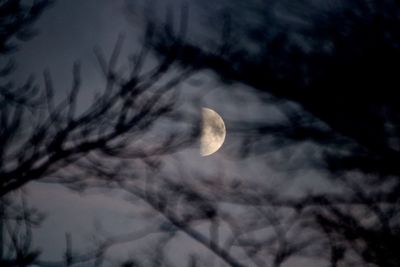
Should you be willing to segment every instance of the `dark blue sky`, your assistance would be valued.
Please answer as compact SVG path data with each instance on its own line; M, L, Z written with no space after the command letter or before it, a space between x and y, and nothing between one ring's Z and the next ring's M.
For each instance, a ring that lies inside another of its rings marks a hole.
M93 0L60 0L46 12L37 24L39 35L22 46L16 56L18 67L15 77L21 81L31 73L36 76L38 83L42 83L41 77L43 69L49 69L53 77L58 97L62 97L71 87L71 71L74 61L82 62L83 84L79 102L81 110L91 101L96 90L105 86L93 51L93 47L100 47L106 55L110 54L119 34L124 33L126 37L121 63L122 69L126 63L123 58L138 49L138 39L143 29L141 13L135 10L127 17L125 1ZM266 166L265 162L274 158L279 159L286 156L279 153L272 153L266 156L243 158L235 157L241 138L240 134L230 132L230 126L239 121L252 122L266 118L275 119L281 116L279 110L260 101L255 91L240 84L224 85L217 80L214 75L208 72L204 72L195 76L203 81L203 85L199 87L191 86L194 83L186 82L180 86L183 111L191 109L195 105L191 101L200 99L200 106L209 107L218 111L224 119L227 126L227 139L222 149L211 158L200 158L196 147L189 148L165 159L163 170L166 174L177 173L176 167L178 162L180 167L190 179L199 174L213 176L239 176L246 181L269 178L271 184L276 184L278 188L284 174ZM43 258L50 260L60 260L65 245L64 232L72 232L77 249L86 246L95 222L100 222L108 233L126 233L134 229L139 229L152 221L132 219L134 213L143 209L121 199L120 193L92 193L88 195L80 195L57 185L34 183L27 186L30 193L32 203L47 214L47 218L40 229L35 232L36 242L43 250ZM285 189L290 193L298 193L300 187L316 188L321 186L314 171L309 170L298 174L300 181L292 187ZM175 256L182 248L182 244L190 244L186 249L196 249L196 244L184 237L180 237L171 247L177 250L170 253ZM191 9L192 18L202 18L195 9ZM114 253L115 258L131 249L123 249ZM138 244L146 244L142 241L134 246L140 251ZM194 29L189 29L189 34L195 34ZM303 150L299 148L299 158ZM301 266L296 264L289 266Z

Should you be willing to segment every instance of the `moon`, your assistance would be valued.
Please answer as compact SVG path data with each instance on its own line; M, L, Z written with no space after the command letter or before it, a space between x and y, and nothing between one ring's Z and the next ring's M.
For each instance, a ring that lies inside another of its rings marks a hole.
M202 108L202 128L200 142L200 152L201 156L208 156L218 151L223 144L226 136L226 130L224 122L222 118L218 113L211 109L207 108Z

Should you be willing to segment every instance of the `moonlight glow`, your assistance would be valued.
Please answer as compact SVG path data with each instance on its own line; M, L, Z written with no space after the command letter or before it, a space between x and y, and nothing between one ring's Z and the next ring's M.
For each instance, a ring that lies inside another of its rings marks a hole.
M221 147L224 142L226 134L226 130L225 125L223 120L219 114L212 110L208 108L202 108L202 131L200 143L200 152L202 156L208 156L216 152Z

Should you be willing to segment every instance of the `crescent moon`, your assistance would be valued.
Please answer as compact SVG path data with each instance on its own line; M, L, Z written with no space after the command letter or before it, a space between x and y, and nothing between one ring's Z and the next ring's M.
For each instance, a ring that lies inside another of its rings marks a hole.
M218 151L223 144L226 136L226 130L224 122L222 118L218 113L211 109L207 108L202 108L202 129L200 141L200 152L201 156L208 156Z

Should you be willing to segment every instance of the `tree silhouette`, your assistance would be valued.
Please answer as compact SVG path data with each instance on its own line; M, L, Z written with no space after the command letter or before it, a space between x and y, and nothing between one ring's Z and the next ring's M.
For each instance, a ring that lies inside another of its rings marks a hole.
M36 210L29 208L25 199L21 205L16 205L13 195L20 191L28 182L42 180L63 184L75 189L81 189L92 184L110 187L120 182L111 173L126 169L129 159L130 169L139 162L149 165L156 164L159 156L170 153L191 142L197 133L196 129L186 132L165 132L144 143L141 139L149 136L155 124L161 120L171 120L170 116L178 102L176 86L190 74L191 68L177 69L172 66L177 52L176 48L164 56L152 59L146 44L136 53L132 55L130 62L131 69L126 73L119 72L119 59L124 37L120 36L108 60L97 48L95 52L104 77L104 90L100 91L92 102L87 104L83 110L78 110L77 102L81 88L81 73L79 63L74 64L72 86L65 99L56 99L54 95L56 90L50 71L46 70L43 74L43 88L30 78L22 87L10 82L14 64L10 60L1 71L0 114L0 195L2 200L0 249L1 253L1 266L29 266L34 263L42 264L39 260L39 251L32 248L32 228L40 223ZM0 54L5 60L17 47L20 40L27 40L34 35L33 24L52 1L34 1L30 7L18 0L0 1L1 26L0 45ZM153 25L147 24L144 36L145 40L154 38ZM65 263L69 266L74 262L67 246ZM156 62L151 65L148 61Z
M261 99L272 105L278 105L286 119L253 124L239 121L237 130L249 135L243 145L243 158L250 153L267 153L272 148L276 150L287 148L296 144L311 143L321 151L321 156L305 158L302 162L315 163L315 168L329 171L331 182L340 189L340 193L309 194L300 199L286 199L274 193L268 188L263 191L254 190L249 193L241 190L235 194L221 194L218 198L240 203L249 207L256 206L274 207L271 213L277 215L283 206L301 213L295 221L306 221L307 228L325 236L326 244L320 243L311 255L326 256L332 266L347 264L386 266L397 266L400 261L394 249L398 243L398 187L399 135L398 80L396 72L399 63L399 3L395 1L373 1L356 0L346 1L279 3L275 1L219 1L221 9L217 9L207 3L200 4L210 16L211 23L205 26L210 34L210 40L198 39L182 40L170 31L158 31L159 39L150 45L162 56L173 43L180 42L182 49L178 60L181 65L213 70L225 84L240 83L257 89ZM293 249L287 248L275 255L275 267L284 261ZM266 242L257 244L259 249L271 246ZM284 219L276 219L278 230ZM281 249L292 242L281 241ZM215 42L211 38L220 35L220 42ZM219 32L215 32L215 25L222 25ZM285 237L283 231L276 236Z
M188 266L212 266L220 263L231 266L286 266L290 260L311 259L335 266L397 266L400 260L396 252L399 236L398 203L399 113L396 94L398 55L398 4L395 0L374 1L358 0L346 1L279 3L275 1L221 1L222 10L209 9L208 3L203 3L213 27L205 29L210 35L219 37L217 42L187 36L187 8L183 8L177 30L171 12L161 24L149 15L142 50L133 56L129 73L120 73L118 65L123 38L119 39L109 59L97 50L96 55L103 73L105 88L82 112L76 108L81 81L79 64L74 65L72 87L65 100L57 101L54 96L55 86L49 71L45 71L43 89L30 80L20 88L6 81L12 68L8 64L2 73L1 105L0 164L2 207L2 242L9 251L1 250L1 264L5 266L75 266L84 265L103 266L112 247L120 244L135 243L153 234L158 236L145 255L134 255L129 259L111 264L123 266L175 266L169 259L167 246L182 233L206 249L206 255L195 253L186 258ZM259 98L268 104L278 106L285 119L277 121L266 120L255 124L239 121L231 129L245 134L239 157L288 149L310 142L317 151L293 167L279 161L283 170L300 169L305 162L325 175L334 188L333 192L307 192L299 197L281 193L291 184L287 179L278 190L265 179L260 181L238 179L222 172L217 178L195 173L185 173L184 166L174 175L162 172L158 156L173 152L194 139L198 131L194 129L188 133L168 133L144 146L141 137L151 138L151 131L158 121L172 117L176 99L176 86L195 70L212 69L224 84L240 83L257 89ZM97 234L92 248L87 251L74 251L72 235L67 233L64 259L58 262L47 262L39 258L39 250L35 249L31 241L32 230L42 219L41 214L27 204L20 189L28 183L37 180L59 183L80 190L88 187L117 188L125 192L135 207L143 205L148 212L142 216L150 222L140 231L114 236ZM10 18L0 21L9 29L2 39L2 57L11 52L11 41L26 36L34 21L50 2L40 0L33 8L23 7L21 1L0 1L1 8ZM157 61L152 67L145 64L148 59ZM220 31L214 33L215 25L221 25Z
M35 94L35 90L30 79L22 86L18 87L14 84L10 82L6 82L7 77L15 70L15 62L10 58L22 42L30 40L37 33L33 26L33 25L43 12L47 8L51 5L53 1L47 0L36 1L30 6L24 4L20 1L10 0L0 2L0 14L1 18L0 25L1 32L0 39L0 54L2 62L0 69L1 89L0 96L2 102L6 101L11 103L22 104L27 104L27 102L36 102L31 99Z

